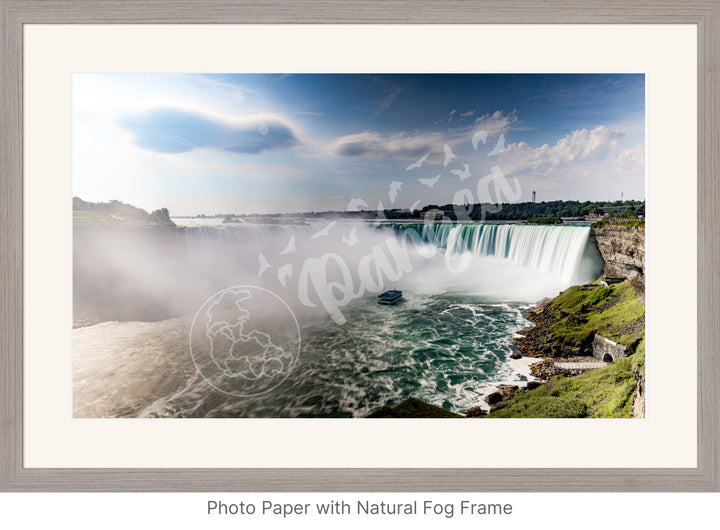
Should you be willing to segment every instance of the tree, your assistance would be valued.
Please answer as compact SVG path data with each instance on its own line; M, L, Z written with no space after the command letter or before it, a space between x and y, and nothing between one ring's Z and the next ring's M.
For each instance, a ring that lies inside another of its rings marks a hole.
M164 207L154 211L150 215L150 221L162 224L175 224L170 220L169 210Z

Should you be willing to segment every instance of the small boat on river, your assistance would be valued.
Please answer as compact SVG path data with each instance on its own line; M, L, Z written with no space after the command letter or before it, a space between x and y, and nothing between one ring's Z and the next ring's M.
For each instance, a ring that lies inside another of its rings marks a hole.
M389 305L393 304L399 301L402 297L402 290L388 290L378 295L378 303L382 304Z

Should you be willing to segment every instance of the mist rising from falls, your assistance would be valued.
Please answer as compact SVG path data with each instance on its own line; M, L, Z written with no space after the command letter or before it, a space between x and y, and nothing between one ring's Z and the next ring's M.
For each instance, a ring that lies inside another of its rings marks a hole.
M589 241L589 227L494 224L389 224L377 226L372 223L324 220L298 224L139 228L135 227L94 228L76 227L74 239L74 299L76 314L96 316L102 320L158 320L194 313L209 296L224 288L236 285L254 285L271 291L285 300L301 318L306 314L328 315L319 298L325 295L343 299L342 306L362 297L370 297L388 288L400 288L409 296L454 291L493 301L535 302L571 285L595 279L603 265L597 248ZM306 281L321 266L322 286Z

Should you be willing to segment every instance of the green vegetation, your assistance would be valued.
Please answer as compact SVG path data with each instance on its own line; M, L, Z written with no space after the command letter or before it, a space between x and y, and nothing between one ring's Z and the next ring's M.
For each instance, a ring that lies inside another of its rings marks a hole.
M488 417L505 418L536 418L540 417L559 418L576 418L580 417L605 418L613 418L630 417L632 413L633 396L636 384L632 371L633 364L644 366L644 340L641 348L632 356L617 360L606 367L590 371L574 377L553 376L548 383L530 391L516 394L514 400L506 407L491 413ZM637 361L641 356L642 362Z
M587 344L596 332L627 347L629 352L633 352L644 335L644 318L645 306L637 299L638 293L628 280L605 287L572 286L551 302L553 313L549 328L552 337L566 344L575 345Z
M596 332L627 347L625 358L616 360L607 366L573 377L557 376L551 377L547 384L530 391L519 392L507 407L492 412L489 417L509 418L566 417L630 417L632 413L633 396L636 386L633 369L645 370L644 305L637 300L637 293L629 281L604 287L572 286L550 303L553 310L548 330L552 338L571 344L587 344Z
M73 197L73 220L75 225L109 224L116 225L174 225L167 208L162 208L149 213L144 210L117 200L112 200L106 203L98 202L99 203L85 201L77 197Z
M541 218L581 217L592 214L602 215L620 207L628 208L625 212L616 214L617 217L644 214L645 201L632 201L634 200L607 202L599 201L565 201L560 200L544 202L452 204L439 205L431 204L418 209L398 208L386 209L381 212L373 210L347 211L343 210L261 214L252 214L251 217L264 218L334 218L338 217L360 219L375 219L379 217L390 220L413 220L431 219L504 221L509 220L520 221ZM224 213L213 215L221 218L227 216L242 218L248 217L248 214L238 213Z
M415 398L410 397L394 407L384 406L376 410L366 417L371 418L458 418L463 417L442 408L429 404Z
M545 324L550 339L572 345L588 345L596 333L626 346L626 357L615 361L603 368L592 370L573 377L559 375L551 377L548 382L532 390L520 390L506 406L489 413L488 418L624 418L632 416L633 398L636 387L635 371L644 371L645 356L644 305L637 299L638 293L628 280L601 287L598 282L584 286L572 286L550 302L549 320ZM385 406L373 412L369 417L410 418L457 417L456 414L410 397L395 407Z
M516 394L511 404L506 407L490 413L488 418L570 418L587 417L587 406L582 400L571 397L554 395L546 396L546 384L531 391Z
M594 228L602 228L609 225L641 227L645 227L645 219L633 219L627 220L607 219L603 219L592 224L591 227Z
M170 220L169 210L163 207L163 208L154 211L149 214L149 218L150 222L160 224L175 224Z
M548 225L553 224L562 224L562 219L558 217L534 217L527 220L527 223L534 224Z
M599 214L605 213L604 207L609 211L618 207L627 207L627 212L619 215L635 215L640 212L644 213L644 201L622 201L618 200L614 202L572 201L559 201L492 204L488 203L481 203L461 205L446 204L441 206L432 204L418 210L398 209L388 209L383 212L386 219L420 219L442 217L452 220L486 220L490 221L515 220L527 220L540 218L580 217L594 213ZM372 214L372 212L358 212L358 214Z
M491 413L488 417L507 418L535 418L539 417L566 418L576 417L611 418L630 417L632 413L633 397L636 385L633 368L644 370L645 358L645 342L643 338L638 345L634 355L615 361L605 368L590 371L574 377L556 376L551 378L547 384L530 391L518 393L510 404L504 408Z

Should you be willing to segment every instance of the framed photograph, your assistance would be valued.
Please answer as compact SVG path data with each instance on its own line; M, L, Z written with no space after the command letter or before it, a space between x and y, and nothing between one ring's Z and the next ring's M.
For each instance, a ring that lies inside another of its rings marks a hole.
M18 2L2 0L2 51L2 259L1 485L7 491L489 491L718 491L718 332L717 245L718 89L718 2L658 2L649 13L640 4L609 2L581 8L542 2L393 2L305 3L301 6L239 1L124 3L107 7L83 1Z

